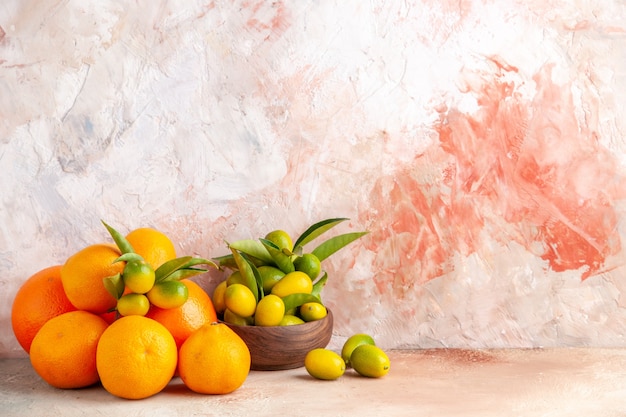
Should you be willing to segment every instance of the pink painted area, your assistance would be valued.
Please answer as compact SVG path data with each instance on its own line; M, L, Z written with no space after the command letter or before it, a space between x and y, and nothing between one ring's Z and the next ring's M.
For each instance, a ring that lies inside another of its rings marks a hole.
M247 1L242 4L243 8L248 9L251 14L246 23L246 27L260 32L267 31L275 35L281 35L289 26L289 10L282 1L264 2L266 1Z
M449 217L449 211L439 195L431 199L424 193L432 187L413 178L409 169L405 168L396 172L396 177L383 177L378 181L372 193L371 201L377 208L376 218L372 224L381 226L372 228L368 248L376 253L374 270L378 272L374 278L380 292L385 292L385 288L388 284L397 292L403 292L411 286L413 276L421 283L442 275L451 270L448 260L453 249L447 245L451 241L442 234L441 221Z
M598 143L594 126L581 125L576 117L570 85L559 85L552 81L552 67L547 66L534 76L535 90L533 97L527 99L518 91L521 84L510 81L518 70L494 61L494 72L490 74L465 74L463 90L475 98L478 106L476 111L469 113L444 107L435 126L440 139L409 165L399 166L393 175L381 177L372 189L370 201L375 207L364 215L374 226L368 248L376 253L373 270L382 271L376 278L381 293L390 285L397 293L399 284L410 286L409 277L416 277L419 284L453 271L450 261L456 253L464 256L485 251L493 243L503 245L515 240L544 261L555 272L580 270L582 280L611 268L606 260L620 251L621 243L617 228L618 218L614 202L624 197L625 184L615 157Z

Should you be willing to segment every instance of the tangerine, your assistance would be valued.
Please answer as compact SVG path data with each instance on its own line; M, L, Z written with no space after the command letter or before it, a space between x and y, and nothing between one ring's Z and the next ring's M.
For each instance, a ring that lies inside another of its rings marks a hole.
M142 256L144 260L152 266L155 270L165 262L176 258L176 251L174 245L167 235L162 232L152 228L143 227L131 231L126 237L136 253Z
M206 394L226 394L234 391L242 385L249 374L251 362L250 352L245 342L231 329L223 323L213 323L204 326L197 330L183 343L179 353L179 375L185 385L194 392Z
M108 327L108 323L97 315L84 311L77 310L65 313L55 317L46 322L37 333L32 342L30 350L30 361L37 374L49 384L57 388L70 389L85 387L95 384L99 379L96 363L96 351L100 337Z
M118 319L104 331L97 346L96 359L97 369L103 386L110 394L127 399L142 399L157 394L165 388L173 376L177 366L177 349L175 340L168 330L162 325L154 320L138 315L132 315Z
M113 323L118 317L118 312L115 310L104 313L98 315L102 318L109 324Z
M112 263L121 255L115 244L101 243L88 246L69 257L61 268L61 278L64 290L69 300L77 309L89 311L98 314L104 313L116 306L116 300L106 289L103 283L104 278L121 273L125 266L124 262Z
M33 339L40 328L50 319L67 312L76 310L65 294L61 279L61 265L55 265L40 270L26 280L18 290L12 304L11 321L14 334L21 347L28 353Z
M207 324L217 321L217 315L210 297L203 288L193 281L186 279L179 281L184 283L188 290L188 297L186 302L179 307L167 309L160 308L152 305L146 316L155 320L165 326L173 336L179 349L182 344L194 331Z

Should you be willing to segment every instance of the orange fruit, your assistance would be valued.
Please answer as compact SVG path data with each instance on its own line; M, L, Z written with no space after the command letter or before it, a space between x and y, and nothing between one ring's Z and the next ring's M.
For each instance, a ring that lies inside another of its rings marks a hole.
M140 399L149 397L162 391L174 375L177 362L177 349L174 339L167 329L159 323L143 316L132 315L120 318L108 327L103 333L97 346L96 359L97 369L103 386L110 394L127 399Z
M57 388L69 389L85 387L95 384L99 379L96 363L96 352L99 339L109 325L105 320L94 314L80 310L65 313L55 317L46 322L37 333L32 342L30 350L30 361L37 374L49 384Z
M146 262L150 264L155 270L161 265L167 261L177 257L174 245L167 235L153 228L138 228L129 233L126 238L133 248L135 252L142 256Z
M113 323L118 317L118 315L117 311L112 311L104 313L98 315L102 318L109 324Z
M126 263L122 262L112 263L121 255L115 244L101 243L88 246L69 257L61 269L61 278L65 292L69 300L77 309L89 311L98 314L104 313L116 306L116 299L104 288L103 278L121 273Z
M203 288L193 281L186 279L179 281L183 283L188 287L188 297L186 302L181 306L176 308L166 309L160 308L152 305L146 316L155 320L165 326L173 336L179 349L183 343L194 331L207 324L217 321L217 316L210 297Z
M179 352L179 375L185 385L194 392L205 394L227 394L239 388L244 382L250 372L251 358L250 353L246 343L236 333L223 323L213 323L204 326L193 333L183 344Z
M71 303L64 292L61 280L61 265L55 265L39 271L27 279L18 290L12 304L11 321L14 334L21 347L28 353L31 343L37 332L48 320L59 315L76 309Z

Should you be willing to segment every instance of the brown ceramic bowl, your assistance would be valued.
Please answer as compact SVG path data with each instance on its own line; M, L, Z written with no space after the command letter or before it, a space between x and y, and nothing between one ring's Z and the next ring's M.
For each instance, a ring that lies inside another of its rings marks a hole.
M297 368L303 366L306 354L313 349L326 347L331 339L333 327L333 318L332 313L329 309L327 315L324 319L296 325L264 327L260 326L242 326L225 323L245 341L251 353L251 370L281 370Z

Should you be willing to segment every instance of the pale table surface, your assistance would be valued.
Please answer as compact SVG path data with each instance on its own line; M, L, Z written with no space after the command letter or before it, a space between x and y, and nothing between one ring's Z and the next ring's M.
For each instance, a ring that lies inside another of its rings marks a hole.
M492 350L422 350L389 352L392 365L390 373L382 379L370 379L358 376L351 370L337 381L320 381L312 379L303 368L284 371L252 371L243 386L232 394L220 396L199 395L190 391L175 377L163 392L144 400L124 400L111 396L100 386L77 390L60 390L50 387L35 374L28 359L0 359L0 416L155 416L403 416L422 417L472 416L619 417L626 416L626 349L568 349Z

